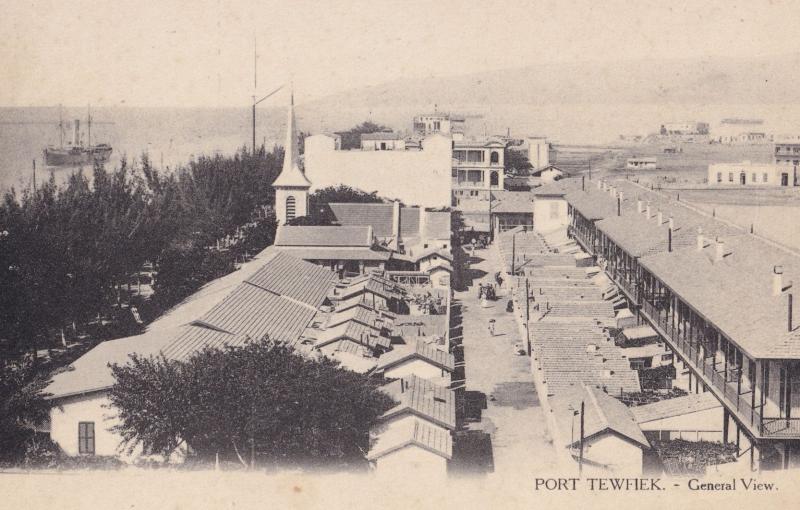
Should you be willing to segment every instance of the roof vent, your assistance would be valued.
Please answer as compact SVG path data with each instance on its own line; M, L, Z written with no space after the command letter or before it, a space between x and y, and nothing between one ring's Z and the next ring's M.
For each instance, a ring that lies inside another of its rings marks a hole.
M720 262L724 258L725 250L725 243L719 238L717 238L715 246L715 254L714 258L715 262Z
M651 205L648 201L646 208L646 217L648 220L651 216Z
M669 229L674 230L674 219L671 213L668 220L669 225Z
M780 295L783 289L783 277L782 279L783 271L783 267L776 265L773 269L773 274L772 295L776 296Z
M597 352L598 351L598 347L597 344L593 343L589 343L586 347L586 352L589 353Z
M657 213L657 222L658 226L661 226L663 223L663 212L659 209Z
M701 227L698 227L697 232L697 249L698 251L702 251L704 247L704 243L703 232Z
M637 198L637 213L642 213L643 209L643 204L641 199Z

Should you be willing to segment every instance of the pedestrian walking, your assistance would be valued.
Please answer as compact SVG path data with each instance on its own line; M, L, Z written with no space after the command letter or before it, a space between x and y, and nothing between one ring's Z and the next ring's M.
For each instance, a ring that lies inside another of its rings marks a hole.
M490 319L489 322L488 328L490 336L495 336L495 319Z

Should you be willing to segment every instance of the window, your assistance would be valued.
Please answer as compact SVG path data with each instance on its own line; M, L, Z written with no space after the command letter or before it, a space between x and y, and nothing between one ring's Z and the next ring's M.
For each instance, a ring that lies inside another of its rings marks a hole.
M722 174L723 173L719 172L717 174L717 182L720 183L722 182Z
M729 172L728 177L728 181L732 183L733 181L733 173L731 172Z
M496 151L492 151L490 157L490 163L493 164L499 164L499 153Z
M499 176L497 171L492 171L490 174L490 186L499 186Z
M288 221L294 219L296 214L296 199L292 196L286 197L286 220Z
M79 422L79 454L94 455L95 453L95 441L94 422Z
M768 173L764 172L762 176L763 182L768 182Z
M380 145L380 149L382 150L386 150L387 147L385 142L381 142Z
M757 182L757 175L756 173L752 173L751 180L753 183Z
M467 162L474 163L480 163L484 162L484 151L478 150L469 150L467 153Z

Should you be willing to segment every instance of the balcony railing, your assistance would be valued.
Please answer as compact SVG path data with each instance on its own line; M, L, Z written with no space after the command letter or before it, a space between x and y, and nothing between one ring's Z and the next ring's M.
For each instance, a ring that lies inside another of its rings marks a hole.
M675 327L663 317L652 303L643 300L641 310L651 322L659 328L673 345L693 367L696 372L702 374L707 381L719 392L739 418L760 436L773 438L790 437L800 437L800 418L784 418L764 417L762 422L761 407L757 402L756 407L751 406L753 389L737 384L737 380L728 380L729 376L738 377L738 367L719 368L720 363L712 357L705 357L701 349L684 338L679 328Z

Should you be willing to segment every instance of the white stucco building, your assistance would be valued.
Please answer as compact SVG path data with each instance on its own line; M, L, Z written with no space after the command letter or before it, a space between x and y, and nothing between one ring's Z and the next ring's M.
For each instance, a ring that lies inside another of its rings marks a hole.
M305 138L305 176L311 183L311 191L331 186L346 185L369 192L376 191L379 196L402 200L405 204L439 208L450 206L452 140L447 135L433 134L421 141L421 150L337 150L334 137L321 134Z
M753 163L749 161L738 163L719 163L709 165L707 178L709 186L724 187L739 187L743 186L762 187L786 187L798 185L798 175L797 166L775 163Z

